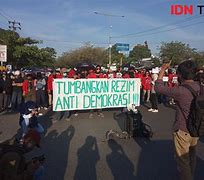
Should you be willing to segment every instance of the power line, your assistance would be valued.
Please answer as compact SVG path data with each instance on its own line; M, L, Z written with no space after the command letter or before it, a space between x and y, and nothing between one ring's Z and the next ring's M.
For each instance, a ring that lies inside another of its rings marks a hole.
M5 18L5 19L9 21L10 19L6 17L3 13L0 12L0 15Z
M12 20L14 20L14 18L9 15L6 13L5 13L6 12L1 9L0 10L1 12L5 14L4 15L8 17Z
M0 23L5 25L6 27L7 25L7 24L1 21L0 22Z
M200 22L195 23L182 26L176 27L171 29L163 30L151 33L147 34L140 35L136 35L133 37L137 37L140 36L138 37L144 36L156 34L164 32L167 32L182 28L187 27L188 27L199 24L203 24L204 22L204 21Z
M194 25L203 24L204 22L204 21L200 22L199 22L191 24L186 25L173 28L165 30L163 30L147 34L139 35L135 35L135 37L137 37L140 36L138 37L144 36L156 34L166 32L172 31L177 29L182 28L189 27ZM51 39L43 39L39 37L35 36L32 37L36 38L40 38L42 41L55 42L63 43L74 44L83 44L86 42L71 42L67 40L63 40ZM89 44L101 45L103 44L106 45L109 43L101 43L103 42L99 43L93 43L89 41L91 43Z
M162 29L171 25L173 25L187 22L192 20L195 19L199 18L204 16L204 15L199 15L197 16L191 17L181 20L168 24L163 25L158 27L153 28L142 31L140 31L135 33L125 34L127 35L112 36L112 38L124 38L130 36L134 36L138 34L142 34L148 32L154 31L160 29Z

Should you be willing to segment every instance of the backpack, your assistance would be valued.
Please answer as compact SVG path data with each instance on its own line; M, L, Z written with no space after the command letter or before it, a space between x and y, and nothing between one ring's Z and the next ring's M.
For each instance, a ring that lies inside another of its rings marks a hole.
M130 111L126 112L127 118L126 122L125 123L125 128L128 133L131 137L140 137L151 138L153 136L153 132L151 128L148 124L144 123L142 119L143 118L142 115L139 110L136 112Z
M43 83L42 85L42 80L38 80L36 84L36 88L39 90L43 89L44 87Z
M203 87L200 83L200 91L198 94L191 86L184 84L186 85L181 85L186 88L190 91L193 96L193 99L191 103L189 115L188 117L185 117L183 110L182 112L184 117L187 121L187 128L189 132L192 137L199 137L204 136L204 96ZM181 110L180 104L179 107Z

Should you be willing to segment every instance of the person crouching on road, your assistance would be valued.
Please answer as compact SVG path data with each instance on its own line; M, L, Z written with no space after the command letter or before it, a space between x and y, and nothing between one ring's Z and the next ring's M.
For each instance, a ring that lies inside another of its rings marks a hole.
M192 89L198 93L200 92L200 87L199 82L193 81L196 76L196 70L197 68L195 62L190 60L186 60L178 66L177 71L179 85L172 87L165 86L163 80L162 80L166 70L170 67L170 63L164 64L162 65L161 70L159 74L158 79L155 84L155 89L157 93L163 94L174 99L177 103L175 120L173 128L173 139L176 156L178 170L180 174L180 180L193 180L193 175L195 170L196 164L196 149L198 138L196 137L191 137L188 130L187 125L187 120L186 120L189 115L191 107L191 104L194 98L190 91L183 86L186 85L190 86Z
M44 129L40 123L39 123L37 118L38 112L35 103L32 101L28 101L23 105L21 110L20 113L19 125L21 126L22 133L21 140L27 133L29 129L33 129L39 133L41 135L43 135L44 131Z

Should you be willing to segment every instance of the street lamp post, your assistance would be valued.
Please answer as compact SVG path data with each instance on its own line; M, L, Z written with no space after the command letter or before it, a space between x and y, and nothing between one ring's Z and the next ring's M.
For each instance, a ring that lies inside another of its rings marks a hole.
M108 55L109 53L108 57L109 61L109 65L113 64L112 63L112 59L111 50L112 47L111 42L111 29L112 27L111 22L111 18L114 17L124 18L126 16L119 15L109 14L97 12L93 12L97 15L100 15L108 17L110 22L110 29L108 42L109 46Z

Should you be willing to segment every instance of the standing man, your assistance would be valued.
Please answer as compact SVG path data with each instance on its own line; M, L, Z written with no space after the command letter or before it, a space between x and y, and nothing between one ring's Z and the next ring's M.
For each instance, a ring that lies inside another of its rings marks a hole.
M19 110L20 108L20 106L22 102L23 90L22 91L23 81L24 81L22 77L21 76L21 72L18 70L14 72L14 75L15 77L12 83L13 90L12 95L12 110L17 110L15 109Z
M193 176L196 165L196 147L198 139L197 137L191 137L187 128L187 119L190 113L191 103L194 98L192 94L185 86L189 86L198 93L200 92L200 86L198 82L194 81L196 74L196 66L194 61L185 61L179 65L177 71L179 86L172 87L164 86L162 79L165 73L165 70L169 68L171 62L162 66L155 87L156 92L163 94L172 98L177 102L176 114L173 129L173 139L175 150L178 170L180 174L180 180L193 180Z

